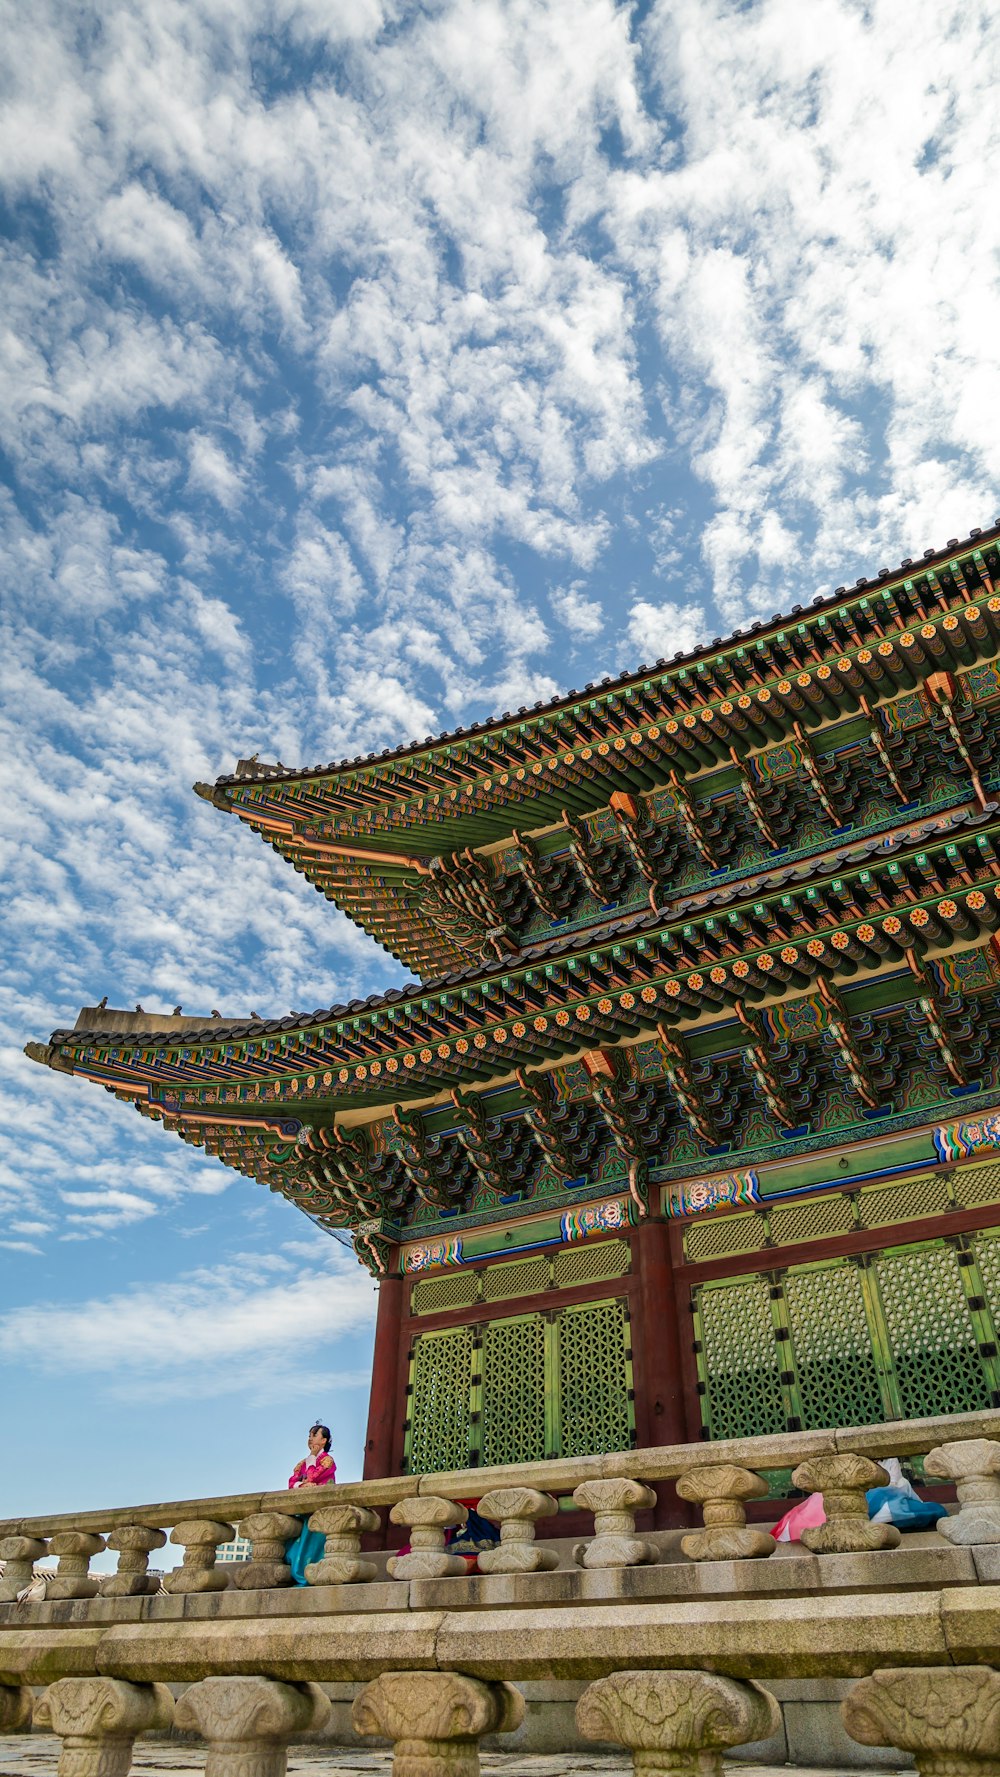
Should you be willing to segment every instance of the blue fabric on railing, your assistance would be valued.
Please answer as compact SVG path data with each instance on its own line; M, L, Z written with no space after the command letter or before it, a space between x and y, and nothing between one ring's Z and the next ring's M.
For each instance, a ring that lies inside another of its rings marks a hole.
M308 1519L302 1518L302 1528L298 1536L286 1546L285 1558L292 1571L294 1584L305 1587L308 1583L305 1571L307 1565L322 1560L325 1552L325 1535L321 1532L309 1530Z
M946 1512L942 1505L922 1499L914 1492L907 1492L897 1487L889 1486L869 1490L866 1495L870 1520L891 1523L902 1531L913 1531L931 1529Z

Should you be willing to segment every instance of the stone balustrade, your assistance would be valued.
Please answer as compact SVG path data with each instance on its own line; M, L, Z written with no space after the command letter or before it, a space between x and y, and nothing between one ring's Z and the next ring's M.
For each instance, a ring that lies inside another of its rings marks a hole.
M665 1597L678 1562L771 1564L776 1548L767 1526L747 1523L746 1505L767 1495L766 1471L792 1468L795 1487L824 1494L826 1523L803 1533L801 1549L828 1558L900 1549L897 1529L869 1522L865 1492L886 1481L877 1456L925 1454L927 1472L956 1486L960 1509L941 1521L940 1546L961 1549L1000 1542L1000 1410L985 1412L847 1430L811 1431L692 1446L670 1446L501 1468L399 1477L296 1491L294 1516L288 1492L203 1501L0 1523L0 1619L31 1584L34 1565L54 1556L59 1564L17 1609L24 1613L44 1591L45 1603L72 1601L84 1612L89 1600L135 1602L152 1622L159 1581L148 1574L149 1556L168 1540L183 1551L182 1565L166 1575L162 1590L194 1599L236 1588L248 1594L294 1590L285 1548L301 1529L303 1507L312 1528L325 1537L324 1555L307 1569L309 1588L349 1588L365 1611L365 1586L382 1586L385 1578L408 1585L468 1579L468 1564L448 1550L445 1534L465 1523L463 1496L478 1498L480 1512L500 1524L500 1544L480 1554L479 1588L508 1579L543 1588L553 1568L570 1564L569 1550L539 1544L535 1525L545 1519L555 1533L560 1498L593 1515L593 1532L573 1550L580 1586L587 1574L657 1568L643 1595ZM680 1499L701 1508L704 1527L666 1536L637 1530L636 1518L657 1502L652 1483L673 1482ZM409 1532L407 1552L374 1558L360 1546L381 1529L378 1507L388 1506L391 1523ZM232 1539L236 1520L253 1545L250 1562L216 1566L216 1545ZM106 1547L118 1553L117 1573L96 1574L90 1564ZM416 1594L399 1597L402 1609L413 1610Z

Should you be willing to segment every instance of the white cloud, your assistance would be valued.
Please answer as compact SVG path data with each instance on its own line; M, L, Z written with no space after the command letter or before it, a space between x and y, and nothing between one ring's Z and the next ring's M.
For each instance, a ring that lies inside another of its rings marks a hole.
M554 589L550 594L550 600L557 617L575 637L590 639L599 634L604 624L604 611L599 601L586 598L582 582L576 582L567 587Z
M636 599L629 608L626 636L629 649L637 659L648 664L659 658L671 658L675 652L687 652L708 637L705 608L694 605L678 605L668 600L653 601Z
M197 1270L173 1282L138 1286L106 1297L68 1305L42 1302L0 1314L0 1357L41 1371L156 1376L204 1371L209 1352L215 1387L221 1393L231 1386L234 1369L252 1360L280 1366L336 1337L367 1327L374 1318L374 1295L368 1274L335 1247L323 1270L314 1263L307 1276L274 1279L246 1254L240 1263ZM288 1263L275 1268L287 1272Z

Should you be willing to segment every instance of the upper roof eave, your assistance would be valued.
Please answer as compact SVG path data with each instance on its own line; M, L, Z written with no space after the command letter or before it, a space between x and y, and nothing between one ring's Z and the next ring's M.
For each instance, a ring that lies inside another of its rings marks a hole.
M72 1029L53 1030L47 1046L52 1049L114 1040L131 1047L175 1046L179 1043L195 1046L305 1030L346 1018L369 1015L410 1000L417 1000L484 980L493 980L554 959L604 947L616 940L658 930L696 912L701 916L754 895L776 891L815 876L815 860L806 859L766 872L754 872L752 889L744 878L721 886L714 892L679 899L666 907L640 910L600 925L542 939L488 967L480 963L421 982L411 982L365 998L278 1019L208 1020L201 1028L191 1017L155 1017L155 1027L134 1029L134 1014L119 1013L115 1025L89 1028L82 1025L83 1011ZM871 855L887 856L914 844L914 836L906 830L890 836L882 834L838 848L828 860L829 868L855 867ZM926 843L932 829L949 832L991 821L998 809L992 802L985 808L951 809L922 823L921 843Z
M218 776L213 786L197 784L196 792L227 811L232 805L224 791L250 783L278 783L322 779L414 758L451 743L502 732L511 721L534 719L571 707L587 696L607 697L656 673L709 661L714 656L746 641L764 641L790 622L805 615L808 607L794 604L787 613L776 613L769 621L756 620L745 629L736 628L728 638L716 637L712 642L615 676L607 675L602 680L520 709L417 741L400 743L397 747L311 767L287 767L282 764L258 765L256 757L240 762L235 772ZM1000 538L1000 517L990 528L974 527L965 539L950 539L942 548L925 550L920 559L906 557L897 570L880 569L874 577L860 576L852 590L842 586L829 594L816 594L810 604L815 609L839 605L927 571L972 548L986 546Z

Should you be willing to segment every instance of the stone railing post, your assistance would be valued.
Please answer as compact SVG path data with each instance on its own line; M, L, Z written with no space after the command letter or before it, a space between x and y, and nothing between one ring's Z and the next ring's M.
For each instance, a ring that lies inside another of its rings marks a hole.
M33 1576L33 1566L36 1561L45 1557L48 1551L48 1540L17 1535L0 1538L0 1561L4 1561L5 1569L0 1578L0 1602L10 1602L15 1600L19 1592L29 1585Z
M0 1685L0 1734L19 1734L29 1732L32 1720L33 1697L30 1686Z
M183 1692L175 1708L175 1724L184 1731L195 1731L207 1742L205 1777L285 1777L288 1743L303 1733L324 1727L332 1708L320 1686L309 1683L294 1684L257 1676L215 1677L200 1681Z
M170 1726L173 1712L172 1696L166 1685L134 1683L106 1677L88 1678L65 1678L53 1683L34 1706L35 1725L48 1728L62 1740L57 1777L126 1777L131 1764L134 1740L142 1732Z
M775 1698L759 1685L709 1673L677 1671L624 1671L591 1683L576 1705L577 1730L586 1738L617 1743L631 1749L636 1777L645 1772L650 1777L669 1771L672 1777L722 1777L722 1751L734 1746L769 1738L780 1730L781 1714Z
M76 1530L56 1532L49 1541L49 1552L58 1557L56 1574L47 1580L46 1599L88 1599L98 1595L99 1579L89 1574L90 1558L106 1549L104 1537Z
M176 1525L170 1535L170 1543L185 1548L181 1567L166 1575L164 1582L165 1590L170 1593L200 1593L224 1590L228 1584L227 1576L216 1569L216 1549L219 1544L233 1540L235 1533L234 1525L222 1521L202 1520L189 1520Z
M768 1557L776 1547L774 1537L763 1530L747 1526L744 1500L767 1496L768 1482L751 1471L729 1464L699 1466L687 1471L676 1482L676 1492L685 1500L701 1505L705 1529L681 1537L681 1549L688 1558L695 1561Z
M500 1525L500 1542L498 1546L478 1553L478 1568L485 1573L523 1573L553 1569L559 1564L556 1552L539 1549L535 1541L535 1524L537 1520L554 1516L558 1510L557 1500L547 1494L525 1486L490 1491L480 1499L477 1509L481 1516Z
M390 1512L390 1521L410 1527L410 1551L407 1555L390 1557L386 1569L395 1580L406 1580L464 1575L469 1571L462 1557L447 1554L443 1533L447 1528L463 1526L467 1518L467 1509L445 1498L429 1495L407 1498L394 1505Z
M385 1737L393 1742L393 1777L479 1777L479 1740L485 1734L511 1732L519 1726L524 1716L524 1698L511 1684L488 1683L451 1672L385 1672L365 1688L354 1701L351 1720L358 1734Z
M826 1523L801 1531L801 1542L813 1553L838 1553L861 1552L898 1547L901 1532L892 1524L877 1524L869 1521L866 1490L889 1484L885 1468L859 1455L846 1453L809 1459L793 1470L792 1479L795 1486L808 1492L819 1491L823 1495Z
M381 1521L378 1513L362 1506L347 1503L337 1506L322 1507L310 1516L309 1528L325 1536L324 1554L318 1562L308 1564L305 1570L309 1586L371 1582L377 1575L377 1565L361 1557L361 1536L380 1530Z
M948 1442L931 1450L924 1461L925 1473L955 1482L960 1508L958 1513L940 1519L936 1526L937 1532L953 1543L960 1545L1000 1542L1000 1443L984 1439Z
M639 1510L651 1508L656 1504L656 1496L652 1489L632 1479L615 1478L582 1483L573 1491L574 1502L594 1514L594 1539L574 1547L574 1560L585 1568L618 1568L656 1561L658 1553L655 1546L636 1537L635 1515Z
M138 1525L116 1527L107 1538L107 1547L119 1553L117 1572L104 1577L99 1582L99 1594L106 1597L143 1596L158 1591L159 1581L148 1576L148 1566L150 1553L165 1546L167 1538L163 1531Z
M234 1585L241 1590L272 1589L289 1586L294 1583L292 1572L285 1558L286 1546L302 1531L301 1519L286 1514L262 1512L250 1515L240 1522L239 1533L250 1540L252 1549L250 1562L235 1565L232 1575Z
M980 1665L926 1668L910 1667L879 1670L859 1681L840 1707L847 1733L861 1745L888 1746L913 1754L919 1773L942 1777L993 1777L1000 1766L1000 1675L990 1667Z

